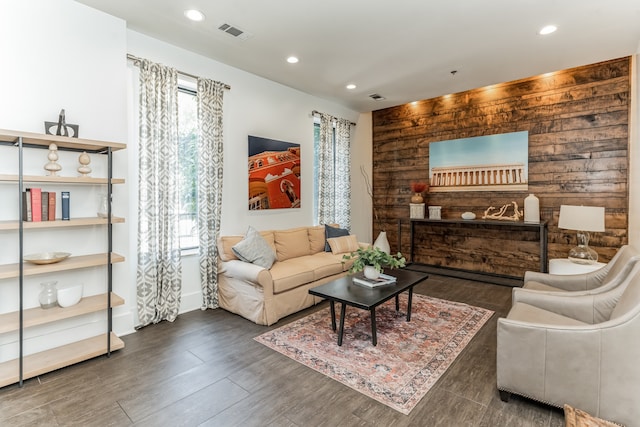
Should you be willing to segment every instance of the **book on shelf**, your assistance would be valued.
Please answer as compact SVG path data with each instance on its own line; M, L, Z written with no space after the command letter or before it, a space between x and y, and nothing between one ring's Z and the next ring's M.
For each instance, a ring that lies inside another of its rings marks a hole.
M62 191L61 194L62 217L61 219L64 220L70 220L70 192L66 191Z
M32 219L33 222L38 222L42 221L42 193L41 188L31 188L30 190L31 197Z
M28 222L32 221L31 195L30 187L28 188L22 193L22 220Z
M379 278L373 279L366 278L361 271L352 277L352 281L357 284L369 287L376 287L396 283L396 277L384 274L380 274Z
M48 220L50 221L54 221L55 219L56 207L56 192L48 192Z
M42 221L47 221L49 220L48 215L48 192L44 191L42 191L41 196L41 217Z

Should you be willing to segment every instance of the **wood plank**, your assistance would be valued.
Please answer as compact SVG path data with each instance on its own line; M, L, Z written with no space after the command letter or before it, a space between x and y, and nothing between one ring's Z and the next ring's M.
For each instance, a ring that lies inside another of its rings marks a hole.
M107 353L107 335L103 334L94 337L69 344L24 357L24 367L23 378L27 379L90 359ZM0 387L15 383L19 381L19 362L17 358L0 364ZM111 333L111 352L124 348L124 342L113 333Z
M24 229L37 229L48 228L73 227L99 225L107 225L107 218L97 217L84 217L82 218L74 218L67 220L56 219L55 221L23 222ZM19 221L0 221L0 230L15 230L19 229ZM126 222L124 218L112 216L111 220L113 224Z
M23 182L28 183L56 183L79 184L108 184L108 178L88 177L78 177L56 176L47 176L25 175L23 177ZM11 182L19 182L19 175L5 174L0 174L0 181ZM111 183L114 184L122 184L126 181L121 178L112 178Z
M429 144L438 141L526 130L529 134L529 182L527 191L509 192L505 191L445 193L426 192L425 197L427 205L442 205L443 218L458 218L462 212L471 211L480 216L488 206L498 206L515 201L522 207L524 199L530 192L539 196L542 219L549 221L549 242L559 242L549 253L566 252L560 243L567 235L557 228L557 215L561 204L605 206L606 232L599 234L591 241L606 262L616 249L628 242L629 126L631 95L631 58L627 57L556 72L548 76L538 76L492 86L490 90L480 88L444 97L422 100L411 106L405 105L374 111L372 115L373 157L372 161L373 207L384 225L373 224L374 236L385 226L390 238L396 238L397 220L409 217L409 183L414 180L427 180L429 172ZM501 251L505 256L488 267L483 261L474 258L474 237L458 233L456 239L461 239L460 249L452 250L445 243L435 249L425 249L415 255L444 263L461 264L481 271L495 267L497 273L513 272L515 266L506 254L518 248L503 241L495 249L496 255ZM403 228L401 248L406 251L408 231Z
M54 264L39 265L24 263L24 275L27 276L63 271L106 265L108 261L107 253L102 254L96 254L77 256L73 256ZM0 265L0 279L14 278L19 276L19 263L11 264ZM112 253L112 263L118 263L125 261L125 257L116 253Z
M78 304L67 308L56 307L45 309L39 307L23 310L23 327L27 328L60 320L74 317L107 309L107 294L99 294L97 295L83 297ZM0 334L13 331L19 330L20 325L19 320L19 312L0 314ZM115 307L124 304L124 299L116 294L111 292L111 307Z
M23 143L37 145L47 147L51 143L55 143L60 148L65 149L83 150L92 152L105 150L110 147L114 151L126 148L126 144L122 143L101 141L81 138L75 138L60 136L18 131L0 129L0 141L17 143L19 138L23 138Z

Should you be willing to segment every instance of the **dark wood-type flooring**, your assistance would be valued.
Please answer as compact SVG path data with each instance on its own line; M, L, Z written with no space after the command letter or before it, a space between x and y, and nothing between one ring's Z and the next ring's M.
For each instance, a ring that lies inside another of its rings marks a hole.
M290 359L254 341L254 337L269 329L222 310L195 311L181 315L174 323L162 322L124 337L126 347L108 358L101 357L26 381L23 388L13 385L0 389L0 426L7 426L355 426L514 426L562 427L564 423L563 411L514 396L508 404L501 401L496 386L496 324L498 316L504 316L510 307L511 288L467 280L433 275L417 287L415 292L488 308L496 312L448 370L409 415L404 415ZM276 327L325 306L326 302L280 321Z

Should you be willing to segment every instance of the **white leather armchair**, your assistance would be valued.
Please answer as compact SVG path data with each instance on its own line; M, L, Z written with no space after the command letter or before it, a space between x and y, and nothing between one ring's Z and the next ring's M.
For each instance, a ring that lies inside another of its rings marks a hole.
M602 268L592 272L582 274L568 275L558 275L529 271L525 272L523 289L538 291L547 291L551 292L560 291L593 291L597 293L604 292L617 286L625 279L638 260L640 260L640 250L628 245L624 245L618 251L611 261Z
M598 417L624 424L629 427L640 426L640 263L637 263L619 286L600 294L564 295L548 292L531 292L518 294L507 317L498 319L497 334L497 384L502 400L508 401L511 392L561 408L565 403L581 409Z

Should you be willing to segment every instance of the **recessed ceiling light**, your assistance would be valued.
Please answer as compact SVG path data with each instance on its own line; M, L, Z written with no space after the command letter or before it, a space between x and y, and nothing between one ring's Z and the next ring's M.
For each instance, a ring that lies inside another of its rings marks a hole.
M541 35L547 35L552 33L556 31L557 29L558 28L554 25L548 25L544 27L539 31L540 36Z
M291 56L287 58L287 62L293 64L300 62L298 58L294 56Z
M184 10L184 16L193 21L199 22L204 20L205 19L205 15L201 12L197 10L194 9Z
M354 84L347 84L346 87L346 89L352 90L356 88L357 86Z

